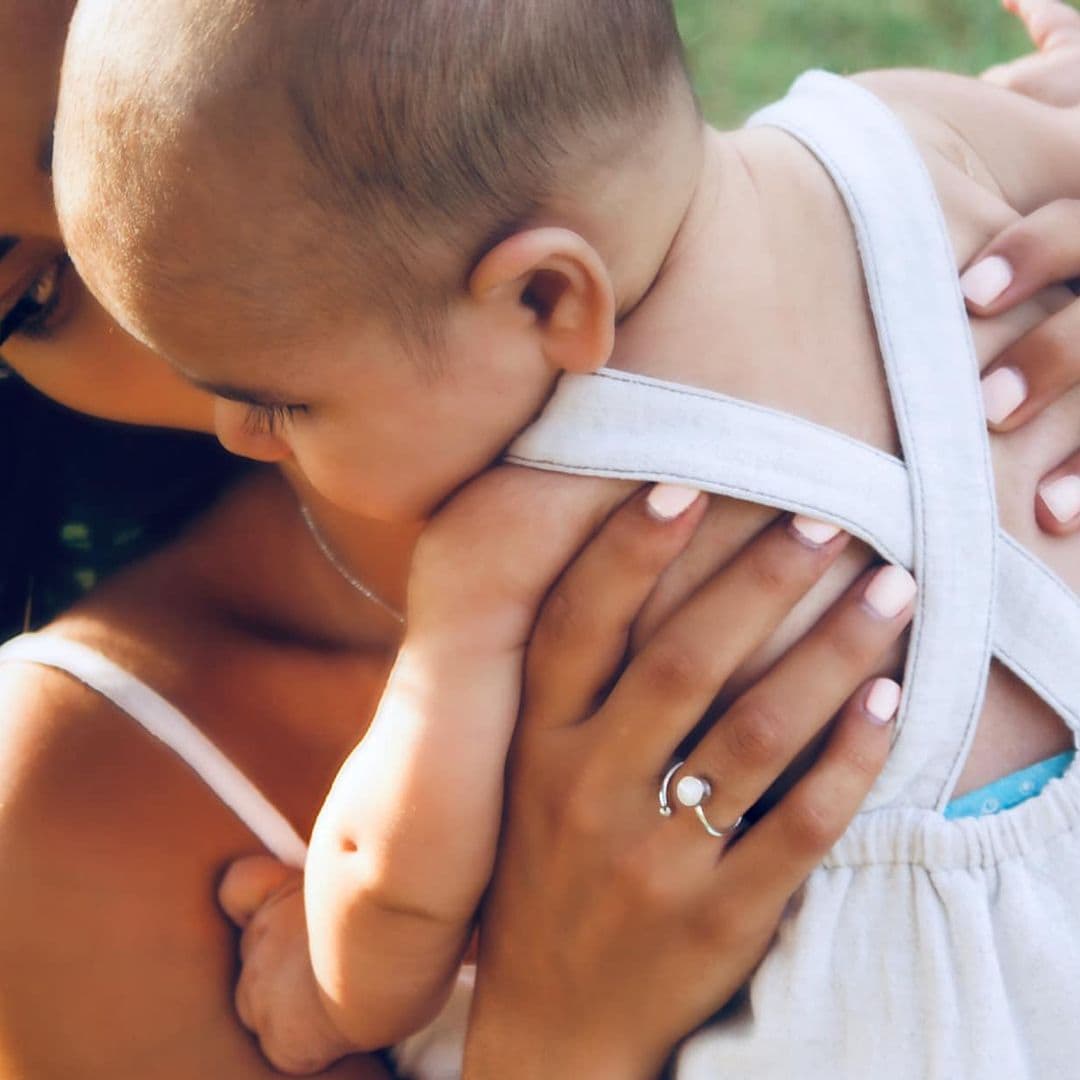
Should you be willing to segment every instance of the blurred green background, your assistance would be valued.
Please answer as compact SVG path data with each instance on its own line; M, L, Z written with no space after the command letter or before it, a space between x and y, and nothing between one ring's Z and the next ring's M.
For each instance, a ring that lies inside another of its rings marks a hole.
M756 107L781 96L796 74L815 66L841 73L888 66L935 67L974 74L997 62L1031 49L1016 19L1002 10L997 0L713 0L675 0L707 116L718 125L735 125Z
M26 626L38 626L112 571L168 539L236 474L238 466L208 440L114 427L74 416L45 401L14 378L0 381L0 496L0 640ZM1019 24L990 0L677 0L679 18L707 115L719 125L735 125L754 108L782 95L796 74L810 67L825 67L840 73L880 66L934 66L972 73L1031 48Z

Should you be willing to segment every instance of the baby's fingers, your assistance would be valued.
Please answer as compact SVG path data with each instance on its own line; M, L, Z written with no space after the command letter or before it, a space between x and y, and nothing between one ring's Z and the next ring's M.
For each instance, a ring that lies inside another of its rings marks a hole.
M1039 486L1036 501L1036 516L1042 530L1055 535L1067 535L1080 529L1080 451L1077 451L1059 467L1046 476Z
M546 727L578 723L591 711L598 694L614 675L625 654L630 627L663 572L686 546L705 512L706 499L695 489L659 484L621 506L569 566L543 606L530 643L526 662L525 724Z
M1034 45L1041 50L1052 48L1067 39L1080 39L1080 13L1070 5L1059 0L1003 0L1003 6L1022 21Z
M1037 52L994 67L982 74L984 80L1047 104L1059 107L1070 107L1080 103L1080 14L1071 6L1058 0L1006 0L1005 7L1020 17L1037 48Z
M227 869L218 888L218 903L228 918L238 927L244 928L256 912L278 891L297 876L297 872L271 856L257 855L237 859Z

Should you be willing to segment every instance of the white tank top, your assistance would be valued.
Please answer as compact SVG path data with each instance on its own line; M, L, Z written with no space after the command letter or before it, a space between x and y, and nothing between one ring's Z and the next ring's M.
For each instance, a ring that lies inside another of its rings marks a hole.
M1080 601L1064 583L999 528L978 367L945 223L922 158L899 121L877 98L854 83L823 73L808 73L786 97L750 122L784 129L805 145L829 172L852 218L903 449L903 461L805 420L713 393L613 370L564 378L540 420L511 447L510 461L542 469L653 481L672 481L833 521L914 572L920 583L895 746L882 776L848 832L798 895L772 949L751 981L743 1005L687 1041L677 1061L677 1080L893 1080L1044 1080L1080 1076L1080 1025L1074 1020L1080 977L1080 763L1028 802L995 816L949 821L942 816L966 759L981 711L990 661L995 656L1059 714L1075 735L1080 731Z

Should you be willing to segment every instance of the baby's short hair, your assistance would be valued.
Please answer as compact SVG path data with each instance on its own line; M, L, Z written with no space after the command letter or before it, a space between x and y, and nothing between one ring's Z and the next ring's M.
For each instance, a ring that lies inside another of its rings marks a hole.
M317 277L338 303L369 294L402 316L402 289L406 290L408 316L461 283L461 273L487 247L524 224L583 167L594 167L631 146L676 91L692 102L672 0L142 0L134 17L126 0L83 0L68 55L59 131L61 150L93 147L90 165L102 176L97 197L68 200L60 177L59 203L77 253L84 237L99 246L127 237L130 249L112 255L159 275L165 294L194 279L178 261L195 257L185 244L151 235L185 193L176 168L194 180L217 162L217 183L265 152L255 149L257 140L287 140L292 160L288 168L263 170L264 184L289 183L306 208L299 214L276 213L261 234L263 242L244 259L229 233L230 266L244 265L248 298L267 269L267 246L282 259L327 255ZM109 41L109 11L145 61L134 65L123 41ZM431 257L431 240L441 241L445 258ZM214 200L206 197L201 222L213 216ZM289 223L306 234L288 241ZM69 141L63 132L69 124L80 133ZM150 139L148 127L169 135Z

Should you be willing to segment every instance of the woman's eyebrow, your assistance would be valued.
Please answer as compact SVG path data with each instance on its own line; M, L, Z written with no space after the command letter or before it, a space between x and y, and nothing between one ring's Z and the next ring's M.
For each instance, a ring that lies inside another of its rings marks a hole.
M4 235L0 235L0 259L5 258L9 252L19 243L19 238L15 236Z

